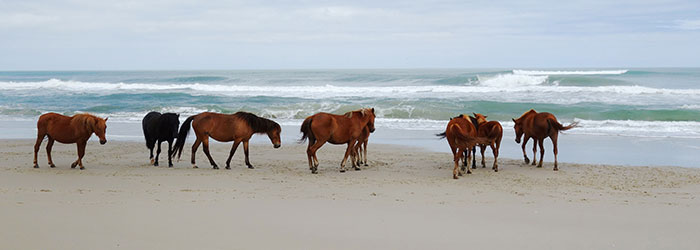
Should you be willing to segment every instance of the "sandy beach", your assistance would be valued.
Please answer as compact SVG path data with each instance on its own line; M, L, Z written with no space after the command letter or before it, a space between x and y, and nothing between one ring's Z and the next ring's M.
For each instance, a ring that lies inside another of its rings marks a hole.
M370 144L369 165L361 171L337 172L344 147L326 145L319 152L319 174L311 175L307 165L304 145L286 144L278 150L267 144L251 145L251 162L257 169L245 169L242 150L232 160L232 170L212 170L200 149L197 157L200 169L189 168L189 151L183 153L183 159L170 169L162 166L168 160L161 155L161 167L148 166L147 150L142 143L111 141L102 146L91 140L84 161L87 170L70 169L69 165L76 158L75 145L55 144L53 154L57 169L48 168L44 144L39 155L40 170L31 168L33 140L0 140L0 208L1 212L0 245L7 249L456 249L473 248L504 249L696 249L700 242L696 233L700 222L700 169L673 167L638 167L560 163L560 171L554 173L550 162L543 168L522 165L520 160L500 159L500 173L481 168L458 180L451 180L451 155L402 146ZM212 154L220 166L224 165L231 144L212 144Z

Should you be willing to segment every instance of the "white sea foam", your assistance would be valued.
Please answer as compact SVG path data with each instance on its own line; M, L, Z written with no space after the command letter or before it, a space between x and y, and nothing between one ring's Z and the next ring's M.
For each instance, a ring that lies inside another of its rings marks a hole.
M0 90L15 91L17 95L42 95L58 93L80 93L103 94L128 93L186 93L194 95L237 96L250 97L257 96L303 98L318 100L329 98L423 98L456 99L478 101L521 102L563 104L573 104L587 102L628 105L679 105L700 103L700 89L672 89L637 86L565 86L543 85L547 76L532 76L516 77L512 75L502 75L494 78L485 79L478 85L428 85L406 86L346 86L324 85L271 86L259 85L230 85L189 83L185 84L102 83L66 81L54 79L40 82L0 82Z
M512 70L513 74L520 75L619 75L624 74L628 72L628 70L601 70L579 71L553 71L531 70Z

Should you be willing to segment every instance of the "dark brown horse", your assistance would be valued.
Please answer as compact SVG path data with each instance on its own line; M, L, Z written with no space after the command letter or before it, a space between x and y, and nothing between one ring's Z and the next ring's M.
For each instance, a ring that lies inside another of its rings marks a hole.
M210 155L209 146L209 137L221 142L235 141L226 162L226 169L230 169L230 162L239 144L243 142L245 158L245 163L250 169L254 168L249 161L249 140L253 134L263 133L267 134L275 148L280 148L281 144L280 136L281 128L279 124L271 120L259 117L251 113L243 112L238 112L234 114L224 114L208 112L204 112L187 118L182 125L173 151L173 155L177 152L178 159L180 158L184 144L190 129L190 123L195 132L196 139L192 147L191 161L193 168L197 168L195 160L196 151L201 143L203 146L203 150L213 168L218 170L218 166Z
M34 148L34 168L39 168L37 161L37 157L40 146L44 138L48 136L48 142L46 147L48 163L51 168L55 167L51 156L51 152L54 141L66 144L77 143L78 159L70 165L72 169L79 165L82 171L84 168L82 159L85 153L85 148L88 140L93 133L98 136L101 144L105 144L106 122L108 118L103 119L90 114L77 114L71 117L55 113L48 113L40 116L37 125L37 139Z
M488 138L491 143L487 145L491 148L494 157L494 161L492 169L496 172L498 172L498 159L499 151L503 133L503 129L500 123L496 121L486 121L487 116L481 115L483 114L473 113L478 125L477 130L477 136L482 137ZM482 158L481 161L482 168L485 168L485 164L484 153L486 149L487 144L479 144Z
M481 137L477 137L477 133L476 128L468 117L462 114L460 116L452 118L448 123L445 132L436 135L439 137L446 138L450 146L454 157L453 179L458 179L458 175L462 176L465 169L467 174L471 174L471 170L468 168L471 161L472 154L471 153L472 149L478 144L490 144L490 142L487 138ZM467 158L464 165L459 170L459 164L460 160L465 160L462 158Z
M302 124L300 130L303 135L299 142L303 142L308 139L307 155L310 169L314 175L317 173L319 163L315 152L324 144L328 142L332 144L348 144L343 160L340 165L340 172L346 172L345 166L348 156L352 156L351 162L356 171L361 169L356 165L354 147L361 135L364 128L368 127L370 133L375 131L374 125L375 115L374 108L370 109L363 109L346 113L345 115L338 115L326 113L320 113L307 117Z
M359 166L361 165L368 166L367 161L367 146L370 133L369 127L365 126L367 127L364 127L361 134L356 143L354 153L356 155L357 161L357 165Z
M512 119L515 124L514 128L516 136L515 140L519 144L522 136L523 137L522 150L525 163L529 163L530 161L526 154L525 149L527 141L532 138L534 142L533 149L533 158L532 165L535 165L536 161L536 156L537 144L539 144L541 157L537 167L542 167L544 154L545 151L543 145L544 139L548 137L551 139L553 145L554 159L554 171L558 170L557 156L558 152L557 142L559 131L563 131L568 130L577 126L579 122L575 122L567 126L564 126L558 122L556 118L553 114L544 112L538 114L535 110L531 109L516 119Z

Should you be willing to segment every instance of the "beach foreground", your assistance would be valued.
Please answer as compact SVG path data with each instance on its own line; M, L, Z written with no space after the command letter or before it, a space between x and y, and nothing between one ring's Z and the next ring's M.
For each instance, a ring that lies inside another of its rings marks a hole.
M313 176L308 169L304 145L285 144L278 150L267 144L251 145L251 162L257 169L245 168L242 149L233 157L232 170L212 170L200 149L197 156L199 169L192 169L189 164L190 144L186 144L181 161L168 170L165 154L161 154L160 167L149 166L148 153L143 143L110 141L104 146L90 140L84 162L86 170L69 169L70 163L76 159L75 145L56 144L52 153L57 169L48 168L44 141L39 156L40 169L32 169L33 140L0 140L0 247L10 249L394 249L462 249L466 248L571 249L696 249L700 242L697 231L700 221L700 169L672 167L628 167L561 163L556 173L547 161L544 168L521 165L521 160L501 159L499 173L491 172L489 157L486 169L478 168L473 173L458 180L451 179L452 155L399 146L369 144L369 166L360 171L337 172L344 147L325 145L319 152L319 174ZM212 155L220 166L224 166L231 144L211 143Z

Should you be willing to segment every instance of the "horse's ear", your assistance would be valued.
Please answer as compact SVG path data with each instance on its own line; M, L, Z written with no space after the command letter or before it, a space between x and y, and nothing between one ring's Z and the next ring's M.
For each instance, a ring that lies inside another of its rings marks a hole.
M513 122L517 122L516 121L513 117L512 120Z
M109 118L110 117L107 117L103 120L106 122Z
M473 116L476 117L477 115L477 114L473 112Z
M178 112L176 115L179 119L180 115Z
M484 118L488 118L488 116L484 116Z
M371 108L372 113L375 114L375 109L373 108Z

